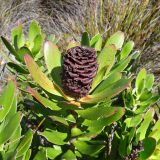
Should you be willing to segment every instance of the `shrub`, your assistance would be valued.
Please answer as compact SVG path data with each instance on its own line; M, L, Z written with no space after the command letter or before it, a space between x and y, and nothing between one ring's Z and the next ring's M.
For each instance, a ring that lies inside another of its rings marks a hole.
M103 40L103 34L97 34L91 38L87 32L82 33L81 42L75 41L71 41L66 48L61 51L58 48L58 43L54 36L45 39L45 35L36 21L32 21L29 28L29 33L28 40L25 40L22 30L22 24L12 30L12 45L6 38L2 37L3 42L15 59L11 59L7 64L10 71L17 75L18 88L20 88L22 97L19 105L19 109L24 115L22 122L22 133L28 130L34 135L29 151L23 152L23 158L27 152L28 159L114 159L125 159L130 158L134 159L138 158L142 159L153 158L157 155L159 144L159 110L155 105L158 101L160 97L159 93L155 94L152 89L154 81L154 76L146 73L146 69L142 69L135 80L133 76L132 69L134 62L138 59L140 54L136 51L132 51L134 45L134 41L127 41L124 45L124 32L118 31L106 40ZM84 82L90 87L83 93ZM69 95L67 89L64 87L69 87ZM85 56L90 54L90 59ZM92 74L91 70L95 70Z

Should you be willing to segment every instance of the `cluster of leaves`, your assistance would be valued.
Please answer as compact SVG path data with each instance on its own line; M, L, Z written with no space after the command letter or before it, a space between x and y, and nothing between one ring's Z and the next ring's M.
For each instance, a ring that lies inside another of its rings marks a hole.
M16 85L13 81L9 81L7 85L4 89L2 94L0 98L0 107L1 105L0 112L0 159L4 160L15 159L22 159L26 160L29 159L31 152L31 150L29 148L31 144L33 136L33 133L30 128L27 132L22 135L22 130L21 125L20 123L22 118L22 114L19 112L17 112L17 98Z
M62 54L56 45L57 41L54 37L49 37L49 40L45 42L43 48L44 34L36 21L30 23L28 41L24 40L21 24L12 31L12 45L2 36L2 40L15 59L9 58L7 65L11 72L17 75L17 83L24 96L18 106L18 110L24 114L21 124L22 128L22 134L28 130L24 137L27 137L27 141L24 146L23 155L16 157L18 153L18 149L25 140L21 139L21 133L18 137L18 146L9 152L15 153L16 159L43 159L97 159L116 159L120 157L123 159L131 153L133 149L133 145L138 145L138 143L143 141L143 149L139 154L141 159L151 156L157 156L159 140L158 135L159 129L158 108L152 106L159 100L159 94L155 95L151 92L154 79L153 75L147 75L145 69L141 70L136 79L135 89L132 89L131 81L133 80L131 70L132 65L139 56L139 52L132 52L134 45L134 41L129 41L124 44L124 35L120 30L103 42L103 35L97 33L94 37L90 38L87 32L84 32L80 42L71 41L68 45L66 49L79 45L96 48L97 54L97 59L99 66L96 77L94 78L90 94L78 100L72 98L65 94L61 85L61 76ZM11 142L12 134L3 142L2 151L3 155L6 155L4 146ZM117 125L114 129L115 136L113 133L112 125L117 121ZM146 148L148 143L152 144L150 149ZM156 112L157 118L152 119ZM20 125L20 119L19 119L16 126ZM8 108L6 112L10 113ZM34 133L34 138L32 139Z
M135 88L130 87L122 94L124 104L126 111L126 113L124 117L124 123L120 122L120 125L122 127L118 129L116 133L115 139L112 141L117 141L118 138L119 140L119 153L122 157L126 157L126 156L131 154L133 150L134 149L138 148L137 152L139 152L139 158L143 160L149 159L151 160L158 159L159 155L159 152L157 151L159 147L159 142L160 138L158 134L158 133L160 129L159 110L159 106L155 104L159 101L160 97L159 93L154 93L153 89L152 89L154 82L154 75L152 74L147 74L145 69L142 69L138 74L136 79L133 85ZM142 143L140 146L140 142Z

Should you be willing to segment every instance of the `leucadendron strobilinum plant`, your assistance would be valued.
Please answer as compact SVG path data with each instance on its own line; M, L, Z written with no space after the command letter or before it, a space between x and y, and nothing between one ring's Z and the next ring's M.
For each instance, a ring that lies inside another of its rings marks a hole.
M32 106L29 108L31 116L27 116L32 123L28 125L33 129L33 121L36 121L37 127L33 140L31 148L32 150L31 159L37 159L41 156L41 159L64 159L68 160L75 159L123 159L132 152L127 150L127 154L122 154L116 146L122 146L123 136L123 128L127 122L128 114L134 116L132 109L126 105L129 95L125 93L131 88L132 74L130 70L132 63L140 54L136 52L131 53L134 46L133 41L129 41L124 44L124 33L118 31L104 42L102 33L90 38L87 32L83 32L80 42L71 41L68 46L64 47L62 53L58 48L58 42L54 39L45 41L43 46L44 35L36 21L30 23L28 40L24 40L21 23L17 28L12 30L12 45L2 36L2 40L11 53L16 57L14 62L11 58L8 63L8 67L12 72L17 74L17 81L24 95L30 99L25 105ZM137 138L135 142L139 144L143 140ZM23 90L27 85L27 93L31 93L32 97ZM135 105L133 110L138 109ZM111 127L112 124L117 127ZM133 150L130 145L130 150Z
M20 23L18 27L14 28L12 31L12 45L2 36L2 40L6 46L15 58L15 60L10 58L8 63L7 63L10 70L15 73L18 73L18 80L21 80L23 82L29 82L33 86L37 85L34 82L34 81L38 84L46 91L54 95L62 97L69 102L72 101L76 101L78 105L82 105L79 103L97 103L104 100L106 98L110 98L123 90L127 87L131 80L126 78L125 76L122 77L120 73L125 69L131 60L135 55L133 54L129 55L133 47L134 43L130 41L124 46L121 52L117 56L116 54L122 47L124 40L124 34L119 31L110 38L102 45L102 34L97 34L91 40L86 32L82 35L81 43L79 42L71 43L66 47L67 51L63 54L69 53L63 56L54 42L50 41L45 42L43 50L42 47L43 41L45 36L37 22L34 21L30 23L29 29L28 40L25 40L24 35L22 31L22 24ZM106 80L110 77L112 78L112 76L117 78L116 80L119 87L113 86L117 84L116 83L111 85L103 86ZM73 95L74 93L73 89L69 92L73 94L71 96L68 92L68 86L70 80L73 88L77 85L79 92L77 96ZM29 79L29 72L34 80L33 81ZM44 57L45 65L41 59ZM47 78L47 76L53 79L52 81ZM106 88L110 87L109 93ZM76 73L78 77L76 80ZM38 65L34 62L37 61ZM81 90L82 93L80 93L80 86ZM64 66L68 65L68 68ZM43 70L46 73L42 73ZM99 84L103 81L103 84ZM78 49L80 51L75 51ZM70 74L68 77L68 73Z

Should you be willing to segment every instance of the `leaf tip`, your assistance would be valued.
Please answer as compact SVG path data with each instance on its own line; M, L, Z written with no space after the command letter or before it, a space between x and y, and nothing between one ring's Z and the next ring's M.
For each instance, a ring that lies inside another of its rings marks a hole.
M30 56L30 55L26 53L24 56L24 58L25 62L29 60Z
M31 93L29 94L34 95L34 92L32 88L31 87L27 87L27 89L26 89L28 93Z

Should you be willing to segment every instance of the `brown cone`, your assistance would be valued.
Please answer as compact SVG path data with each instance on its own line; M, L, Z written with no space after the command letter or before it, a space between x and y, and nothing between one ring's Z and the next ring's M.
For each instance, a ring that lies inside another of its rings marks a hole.
M64 55L63 61L62 72L62 82L65 93L77 99L82 98L80 97L86 96L91 88L92 82L94 77L95 77L98 67L96 56L96 52L93 48L89 48L77 46L66 51L68 52Z

